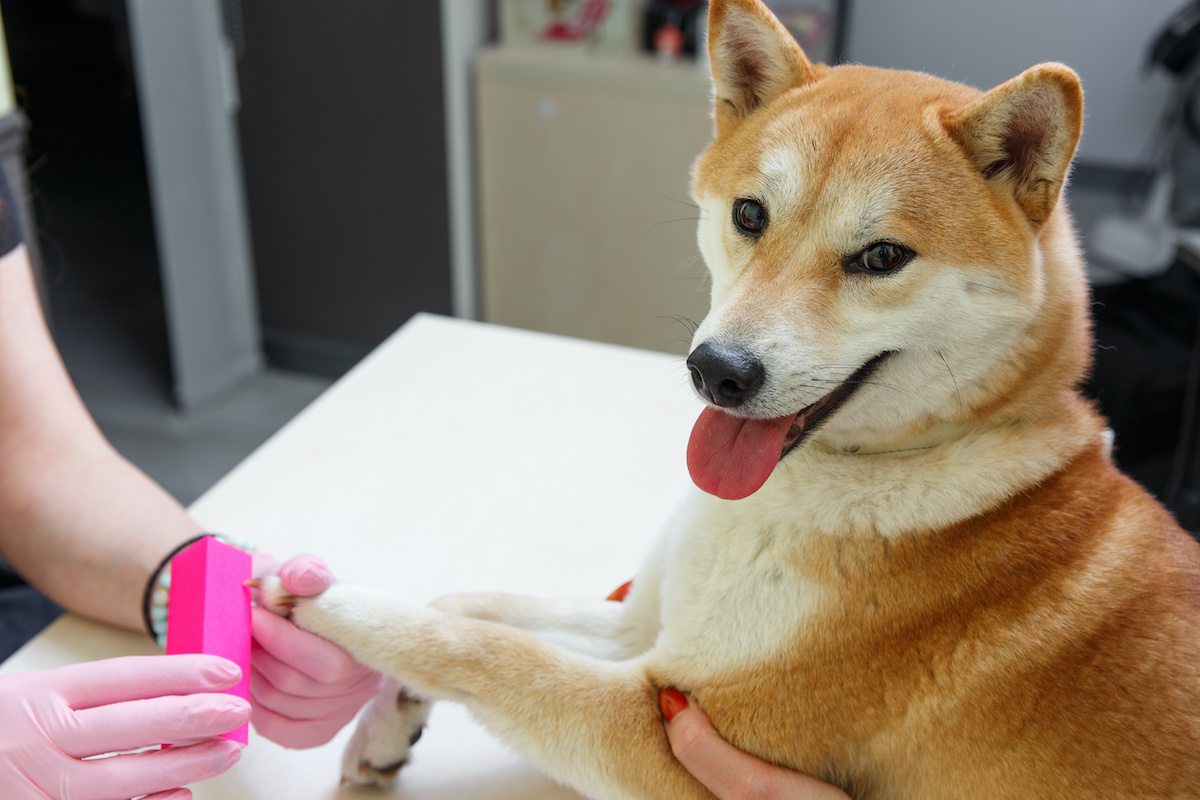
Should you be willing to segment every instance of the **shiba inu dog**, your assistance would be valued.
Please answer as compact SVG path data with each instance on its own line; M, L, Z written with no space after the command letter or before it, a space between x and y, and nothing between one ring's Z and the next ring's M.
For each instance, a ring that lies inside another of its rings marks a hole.
M263 586L266 603L396 679L364 717L346 755L347 778L378 783L399 769L433 699L453 699L556 778L594 798L703 798L711 795L672 758L655 700L660 687L678 687L705 709L724 738L759 757L835 783L857 798L1200 798L1200 548L1156 501L1114 467L1104 421L1077 390L1089 367L1091 345L1084 269L1061 191L1081 132L1082 94L1078 77L1065 66L1042 63L986 93L924 75L858 66L814 66L759 0L712 0L709 25L716 138L694 165L692 191L703 212L698 241L712 275L712 303L687 363L706 405L686 453L697 491L653 549L625 602L568 602L495 595L454 596L419 609L376 591L339 584L317 598L292 598L275 585Z

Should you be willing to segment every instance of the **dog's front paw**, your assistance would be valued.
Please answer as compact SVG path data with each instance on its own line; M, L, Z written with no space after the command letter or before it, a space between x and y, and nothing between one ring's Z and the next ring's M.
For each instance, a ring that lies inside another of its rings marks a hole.
M408 763L410 749L420 737L432 706L432 702L414 696L394 678L387 677L379 694L363 711L356 730L344 753L342 770L344 783L374 786L386 786L394 781L401 768Z
M284 587L282 581L278 575L269 575L262 578L256 578L246 582L246 585L257 591L258 599L260 605L279 616L290 619L295 609L299 598Z

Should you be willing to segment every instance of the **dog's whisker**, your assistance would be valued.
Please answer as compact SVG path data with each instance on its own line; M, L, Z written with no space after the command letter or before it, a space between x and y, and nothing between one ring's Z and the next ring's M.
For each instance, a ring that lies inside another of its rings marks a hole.
M690 338L694 336L699 326L698 322L688 317L675 315L660 315L656 319L668 319L672 321L670 326L679 325L686 330L689 335L689 339L684 342L685 344L690 343Z
M686 217L682 218L670 219L648 224L647 229L680 222L697 222L702 219L699 217Z
M943 353L939 350L937 354L945 366L951 377L956 393L958 401L960 415L963 413L964 409L961 392L957 383L957 380L949 364L945 358Z
M838 379L826 379L812 378L810 385L806 388L825 388L820 384L831 385L868 385L877 386L899 390L899 386L881 381L873 378L869 378L860 380Z
M663 193L659 192L658 195L663 198L675 203L691 207L698 210L702 210L701 206L689 200L682 200L676 197Z

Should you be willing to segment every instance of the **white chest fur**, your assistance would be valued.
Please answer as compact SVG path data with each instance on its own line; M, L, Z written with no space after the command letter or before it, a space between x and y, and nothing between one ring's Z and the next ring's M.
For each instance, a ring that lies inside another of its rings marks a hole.
M789 642L820 602L820 590L787 557L799 532L764 524L760 518L743 515L737 504L703 495L697 490L678 514L671 528L665 532L639 580L649 579L648 591L657 591L661 627L651 657L671 664L671 671L685 682L690 674L698 678L761 663Z
M650 657L696 678L765 663L790 644L824 605L840 602L833 588L816 581L806 566L805 553L815 537L843 536L852 533L891 537L922 535L981 513L1051 473L1093 437L1085 423L1031 433L1032 425L1018 425L973 432L930 448L889 455L847 455L810 445L780 466L762 489L745 500L725 501L693 490L637 577L628 620L641 632L641 642L655 641Z

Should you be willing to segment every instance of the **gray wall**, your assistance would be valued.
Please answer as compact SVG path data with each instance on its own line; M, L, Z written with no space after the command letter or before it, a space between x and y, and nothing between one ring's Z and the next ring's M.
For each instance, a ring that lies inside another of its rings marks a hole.
M175 397L183 409L192 408L221 395L261 368L258 330L237 136L233 119L237 102L220 5L214 0L129 0L127 7L168 326Z
M986 89L1041 61L1064 61L1081 75L1085 90L1086 123L1079 159L1091 164L1116 167L1145 166L1145 151L1168 94L1169 83L1160 73L1145 79L1139 70L1150 39L1185 0L853 0L847 52L850 61L879 66L919 70Z
M289 361L295 354L350 359L374 346L417 311L449 313L452 309L446 142L439 3L386 0L255 0L241 3L238 72L242 98L240 130L263 333L268 355L287 365L321 369L321 364Z

